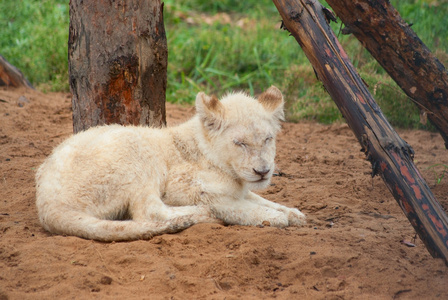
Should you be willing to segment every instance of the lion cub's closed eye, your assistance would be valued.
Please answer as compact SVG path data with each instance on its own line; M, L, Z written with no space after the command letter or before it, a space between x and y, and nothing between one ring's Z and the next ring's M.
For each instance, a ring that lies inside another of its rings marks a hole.
M299 226L305 224L305 216L298 210L269 201L251 192L268 186L275 167L275 138L280 128L280 121L284 119L282 93L273 85L256 99L242 93L229 94L220 100L200 92L196 99L196 115L188 121L176 127L161 129L115 125L96 127L75 135L59 145L40 167L36 175L37 198L36 203L41 224L50 232L104 241L147 239L159 234L177 232L197 223L206 222L247 225L260 225L265 221L276 227Z

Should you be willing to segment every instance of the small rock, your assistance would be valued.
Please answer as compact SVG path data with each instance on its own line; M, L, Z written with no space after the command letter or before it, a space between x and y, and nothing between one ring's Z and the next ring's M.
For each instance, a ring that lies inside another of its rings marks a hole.
M100 280L100 283L104 285L110 285L112 282L113 281L111 277L107 276L103 276Z
M163 242L162 238L158 237L156 237L152 239L151 242L155 244L161 244Z
M24 96L20 96L17 101L17 105L20 107L26 106L24 105L31 102Z
M264 226L270 226L271 225L269 221L263 221L262 224Z

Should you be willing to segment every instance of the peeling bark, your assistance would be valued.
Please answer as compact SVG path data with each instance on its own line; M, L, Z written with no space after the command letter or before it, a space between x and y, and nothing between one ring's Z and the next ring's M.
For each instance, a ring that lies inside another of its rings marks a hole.
M165 96L167 76L167 44L163 21L163 5L160 0L148 1L93 1L71 0L70 5L69 55L69 66L70 84L72 95L74 132L85 130L92 126L115 123L127 125L150 125L158 127L165 125Z
M397 10L386 0L352 0L348 1L328 0L327 2L346 26L342 33L352 33L363 45L418 107L422 115L426 115L429 120L439 131L445 142L445 147L448 148L448 74L442 63L436 58L402 18Z
M355 134L368 159L372 164L372 176L380 175L431 254L435 257L441 257L448 263L448 219L441 206L437 201L426 183L413 163L413 150L394 130L388 122L360 77L357 73L327 22L323 7L315 0L273 0L283 19L283 25L295 38L300 45L313 66L317 75L335 102Z

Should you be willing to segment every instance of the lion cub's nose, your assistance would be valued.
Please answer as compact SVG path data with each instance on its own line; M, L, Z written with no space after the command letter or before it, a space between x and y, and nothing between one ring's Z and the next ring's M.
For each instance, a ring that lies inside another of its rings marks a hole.
M262 177L266 175L270 172L270 169L263 169L259 170L253 169L254 172L258 175L262 176Z

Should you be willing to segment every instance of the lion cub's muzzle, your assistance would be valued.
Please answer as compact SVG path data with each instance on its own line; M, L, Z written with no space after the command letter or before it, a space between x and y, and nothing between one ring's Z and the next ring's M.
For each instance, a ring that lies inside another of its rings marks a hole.
M262 181L266 180L270 178L269 173L270 173L270 169L268 168L263 168L258 170L254 168L253 169L254 173L260 176L260 179L256 181Z

